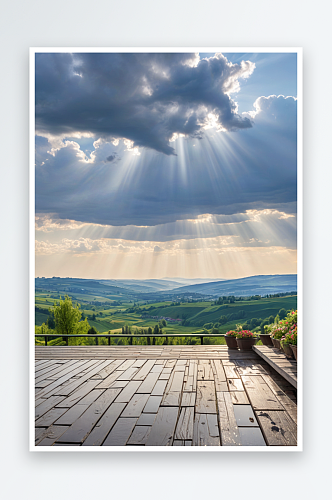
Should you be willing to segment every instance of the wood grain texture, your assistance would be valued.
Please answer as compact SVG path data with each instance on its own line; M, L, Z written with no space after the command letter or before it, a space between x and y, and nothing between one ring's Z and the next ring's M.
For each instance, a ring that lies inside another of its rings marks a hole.
M297 409L296 404L296 389L253 351L232 353L223 346L206 345L202 346L172 346L74 346L64 349L53 346L44 350L36 349L43 359L36 359L36 441L38 446L110 446L181 446L295 446ZM281 365L286 363L277 353L272 353ZM63 359L59 354L66 353Z
M178 407L160 407L155 420L152 426L151 431L146 442L146 446L170 446L172 445L175 428L178 416Z
M194 426L193 439L193 446L220 446L220 441L218 425L217 420L217 415L211 414L195 414Z
M295 423L289 416L286 411L274 411L269 410L265 411L258 411L256 415L269 446L297 446L297 428Z

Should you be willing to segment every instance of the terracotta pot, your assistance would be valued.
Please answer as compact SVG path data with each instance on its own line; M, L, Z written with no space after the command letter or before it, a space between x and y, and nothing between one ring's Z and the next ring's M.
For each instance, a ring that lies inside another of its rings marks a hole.
M236 338L238 347L241 350L251 350L253 345L255 345L257 338L256 337L252 338Z
M224 337L226 341L227 347L230 349L238 349L237 340L235 337L226 336L226 334Z
M293 352L293 354L295 358L296 362L297 360L297 345L293 345L291 344L290 346Z
M259 337L263 344L263 345L268 346L273 346L273 343L271 338L269 334L260 334Z
M284 344L282 345L283 349L283 350L287 358L291 359L295 356L293 356L293 352L290 346L290 344Z
M281 343L280 345L280 340L278 339L271 338L271 339L273 343L274 347L280 350L282 350Z

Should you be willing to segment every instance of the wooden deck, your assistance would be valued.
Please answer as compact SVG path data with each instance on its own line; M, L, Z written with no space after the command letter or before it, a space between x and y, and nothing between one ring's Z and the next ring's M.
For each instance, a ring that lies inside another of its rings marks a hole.
M245 352L227 350L226 346L187 346L142 346L36 347L35 374L36 400L35 441L37 446L223 446L296 446L297 413L296 390L281 376L253 351Z
M285 356L285 354L278 349L273 347L261 346L254 346L253 349L256 353L264 359L268 364L291 384L297 389L297 363L295 360L289 359Z

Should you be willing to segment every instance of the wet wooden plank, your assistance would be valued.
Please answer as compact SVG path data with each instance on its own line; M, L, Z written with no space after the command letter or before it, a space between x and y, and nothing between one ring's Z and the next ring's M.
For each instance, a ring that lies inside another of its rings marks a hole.
M165 389L163 398L162 402L162 406L179 406L181 397L181 393L183 384L184 376L184 371L173 371Z
M151 361L151 359L147 361L146 362L139 371L135 374L134 379L135 380L139 380L143 381L146 377L155 363L155 360L152 359Z
M186 392L191 392L196 391L197 383L197 372L198 362L195 360L190 360L189 363L188 375L186 380L184 384L183 390Z
M221 446L239 446L242 444L238 427L235 417L234 410L230 394L226 392L218 392L217 395L218 411L218 415L221 437Z
M119 376L117 380L122 381L130 381L138 371L140 369L137 367L131 367L126 370Z
M89 380L85 382L85 383L69 396L63 399L57 406L60 407L65 407L69 408L80 401L81 400L89 393L94 389L99 382L98 380Z
M230 391L231 399L233 404L250 404L247 396L245 392L243 391ZM228 392L226 391L220 391L223 392Z
M220 442L218 425L217 420L217 415L213 414L202 414L196 413L194 420L193 443L194 446L220 446Z
M196 401L196 392L184 392L182 393L181 406L184 407L189 407L193 406L194 408Z
M253 346L253 350L259 355L271 366L281 375L292 385L297 389L297 361L288 360L284 354L280 353L276 353L275 349L262 346Z
M35 428L35 445L37 445L43 438L47 430L47 428Z
M285 411L274 411L269 410L265 411L258 411L256 415L269 446L297 446L297 427L293 420L289 417Z
M251 406L249 405L236 405L232 407L234 408L233 409L236 421L238 427L258 427L259 425L257 421Z
M196 405L195 409L196 413L201 413L205 414L210 413L217 413L216 402L215 387L214 382L210 381L197 381L197 386Z
M127 443L127 445L145 445L151 430L151 426L140 426L136 425Z
M74 366L79 362L76 360L69 360L64 364L60 364L56 363L45 368L37 372L35 378L35 384L36 384L45 379L60 373L61 371L62 375L64 375L68 369L69 367Z
M119 418L103 443L102 446L125 446L130 436L137 421L137 418Z
M167 384L167 380L162 380L158 379L151 393L152 396L161 396L163 395Z
M82 446L101 446L104 441L109 433L121 414L127 403L112 403L109 407L84 441Z
M57 419L61 417L61 416L66 410L66 408L53 408L50 410L37 420L36 419L35 426L38 427L48 427L52 425Z
M231 365L229 364L225 364L223 361L223 365L227 379L232 379L239 378L239 375L237 371L237 367L234 361Z
M212 366L214 377L215 385L216 387L216 391L219 392L227 391L228 389L225 372L222 364L221 360L212 360Z
M167 361L165 365L165 368L171 368L171 369L175 366L176 360L172 359L171 359L167 360Z
M206 381L210 381L214 380L212 365L210 360L199 360L198 365L198 367L197 380L202 381L202 380Z
M171 446L172 444L176 424L178 415L178 407L167 407L160 407L150 433L146 442L146 446Z
M94 389L91 391L79 401L75 404L80 405L91 404L101 397L102 394L107 391L101 389Z
M42 434L42 439L38 442L38 446L52 446L55 441L68 429L66 426L58 426L52 425L46 430L44 434Z
M244 391L244 388L241 379L228 379L227 382L229 387L229 391ZM225 391L220 391L223 392Z
M150 373L146 376L145 380L141 383L139 380L140 385L141 384L137 392L142 393L151 394L152 391L158 379L159 375L159 373L154 372L156 373Z
M161 364L156 364L156 362L152 368L151 367L150 373L156 373L161 374L161 373L163 369L163 365Z
M128 385L129 381L118 380L118 379L112 383L110 387L113 388L120 388L122 389Z
M149 395L147 394L134 394L134 395L129 402L126 407L122 414L122 417L134 417L138 418L141 414L144 408L149 397Z
M275 395L260 375L255 376L243 376L242 379L244 385L249 399L251 404L255 410L283 410L283 407Z
M89 404L81 405L83 404L78 404L69 409L65 408L65 413L54 423L57 425L61 425L70 426L86 411L89 406Z
M194 407L185 407L181 409L180 414L176 428L174 439L187 440L193 440L194 412Z
M137 425L144 426L152 426L153 424L157 413L142 413L139 418L137 422Z
M115 370L120 369L120 368L124 361L122 360L108 360L112 362L110 364L106 366L98 372L95 374L96 378L105 379L115 371Z
M239 430L241 442L242 446L266 446L266 444L262 433L259 427L239 427Z
M144 396L148 396L148 399L143 411L145 413L157 413L158 410L162 400L162 396L156 396L150 395L152 396L146 395Z
M39 418L55 406L61 402L64 398L63 396L51 396L50 398L46 399L39 404L35 409L35 418L37 419Z
M267 373L265 369L262 365L251 360L237 360L236 363L237 367L237 371L241 377L241 375L250 375L267 374Z
M91 404L87 410L75 421L61 437L61 442L71 442L75 443L83 442L84 440L114 400L119 393L120 389L107 389L95 402Z
M79 366L63 376L51 383L50 385L38 392L38 395L37 395L39 399L43 397L48 397L54 394L62 384L70 379L76 374L77 374L82 371L83 366L87 365L91 366L96 362L94 361L85 361L85 363Z
M132 397L138 390L141 384L141 381L137 381L131 380L121 392L117 398L116 397L116 402L119 403L125 402L128 403Z
M103 380L100 384L95 387L99 389L107 389L111 387L112 385L123 372L124 371L119 370L115 370Z
M63 388L61 388L54 394L58 395L59 394L67 396L71 394L73 391L79 387L92 376L99 372L102 369L109 364L110 364L108 360L106 360L94 366L90 369L90 366L88 369L86 373L81 377L78 380L74 381Z
M267 375L262 375L262 377L267 384L271 389L284 408L293 420L297 424L297 405L278 385L272 378L271 376Z

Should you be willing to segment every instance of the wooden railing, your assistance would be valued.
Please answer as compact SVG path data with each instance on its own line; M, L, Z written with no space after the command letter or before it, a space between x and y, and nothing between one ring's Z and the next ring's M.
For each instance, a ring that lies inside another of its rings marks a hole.
M197 334L60 334L62 335L56 334L35 334L35 338L37 337L41 337L45 339L45 345L47 346L48 340L58 338L66 338L66 345L68 345L68 338L77 338L82 337L95 338L96 345L99 345L98 338L108 338L108 345L111 345L111 340L116 338L120 339L126 338L130 338L130 345L134 344L133 343L133 338L148 338L152 340L152 345L155 345L155 338L162 338L166 340L166 344L168 344L168 338L181 337L186 337L197 338L197 337L201 339L201 345L205 344L204 343L204 337L215 338L220 337L224 337L224 334L203 334L201 333Z

